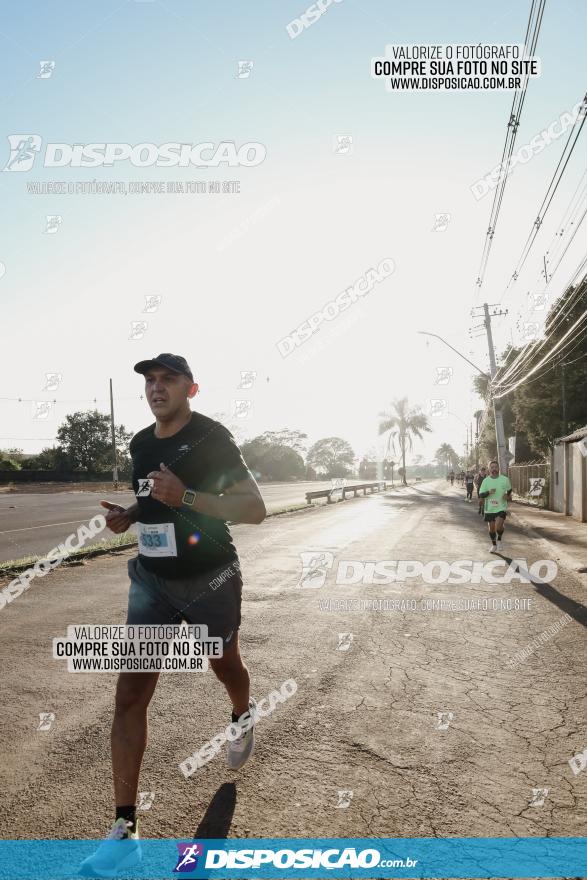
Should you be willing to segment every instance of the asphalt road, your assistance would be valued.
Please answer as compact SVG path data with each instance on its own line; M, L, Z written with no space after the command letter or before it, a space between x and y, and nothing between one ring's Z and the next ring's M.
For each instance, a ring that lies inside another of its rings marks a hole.
M143 837L301 837L586 836L587 772L573 774L568 761L586 747L585 576L561 566L550 583L426 583L421 576L400 583L336 585L336 571L359 571L361 563L391 560L491 562L484 525L458 489L439 483L269 518L262 525L233 528L245 577L241 644L258 699L293 677L298 692L258 725L256 756L240 773L228 772L220 755L186 780L177 765L229 723L230 703L212 673L162 675L150 709L149 737L139 790L155 794L152 806L140 813ZM7 838L102 838L112 822L109 739L115 681L114 674L72 674L51 655L51 640L72 624L124 623L128 585L126 552L56 569L0 611L2 632L0 694L3 759L0 771L0 836ZM555 549L550 542L530 536L513 513L508 521L503 559L552 560ZM326 610L333 599L415 600L415 610ZM302 552L321 556L325 581L321 588L300 587ZM488 600L488 610L423 610L428 599ZM49 730L38 731L40 713L54 713ZM501 600L518 600L519 610L502 608Z
M0 561L19 559L31 555L41 555L48 552L98 513L103 512L98 501L103 498L125 506L134 502L135 498L132 492L103 493L92 491L69 490L55 493L13 493L0 495ZM305 492L330 487L331 482L309 482L262 484L260 488L269 512L305 503ZM100 535L86 544L99 544L105 536ZM346 481L349 486L356 481Z

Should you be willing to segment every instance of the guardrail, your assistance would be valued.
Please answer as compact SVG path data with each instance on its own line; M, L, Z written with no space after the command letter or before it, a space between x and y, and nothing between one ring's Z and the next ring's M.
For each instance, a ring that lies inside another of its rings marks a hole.
M352 492L356 498L358 492L362 490L364 495L368 494L366 489L370 489L372 493L386 490L387 486L386 481L377 481L373 482L351 485L338 488L312 491L306 493L306 502L310 505L313 499L327 497L327 503L333 503L332 495L342 493L342 500L345 500L346 494Z

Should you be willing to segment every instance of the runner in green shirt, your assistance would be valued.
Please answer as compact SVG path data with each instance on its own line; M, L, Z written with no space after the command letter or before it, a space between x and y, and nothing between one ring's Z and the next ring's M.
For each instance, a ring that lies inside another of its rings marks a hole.
M499 552L502 548L502 540L508 503L511 499L512 487L509 478L499 473L499 463L494 460L489 463L489 474L483 481L479 489L479 497L485 499L484 508L485 514L484 518L487 523L492 544L489 552Z

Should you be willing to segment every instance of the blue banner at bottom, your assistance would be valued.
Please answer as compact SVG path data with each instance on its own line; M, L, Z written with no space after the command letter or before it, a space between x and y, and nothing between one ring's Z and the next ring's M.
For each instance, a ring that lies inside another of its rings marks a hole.
M244 878L395 878L542 878L587 876L587 838L533 838L384 838L350 839L335 838L201 839L145 839L140 841L52 840L0 840L0 880L19 880L23 879L66 880L82 876L103 876L129 878Z

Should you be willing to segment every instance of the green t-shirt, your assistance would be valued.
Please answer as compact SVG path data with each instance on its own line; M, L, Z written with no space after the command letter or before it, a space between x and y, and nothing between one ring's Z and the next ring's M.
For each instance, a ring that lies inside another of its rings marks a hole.
M490 476L485 477L479 489L480 494L487 492L493 489L495 492L484 499L484 513L494 513L507 510L507 493L512 487L509 478L503 475L500 475L494 478Z

